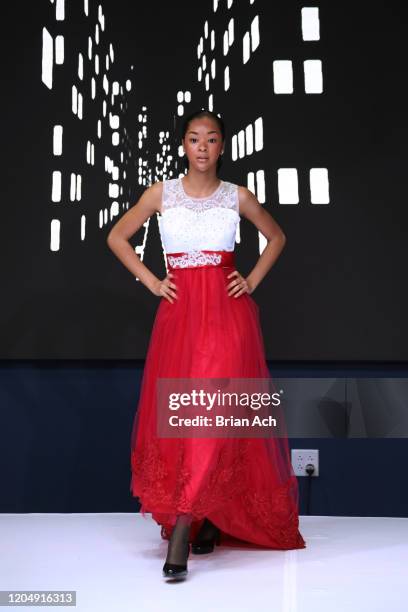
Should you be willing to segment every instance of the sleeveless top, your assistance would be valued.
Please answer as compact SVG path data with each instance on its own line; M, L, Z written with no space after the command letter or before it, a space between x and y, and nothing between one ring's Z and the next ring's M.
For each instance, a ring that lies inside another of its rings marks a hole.
M222 180L217 189L209 196L202 198L191 197L185 193L181 177L163 180L162 211L158 218L159 224L159 229L164 250L168 253L190 252L200 250L209 250L234 251L237 229L240 220L238 194L238 185Z

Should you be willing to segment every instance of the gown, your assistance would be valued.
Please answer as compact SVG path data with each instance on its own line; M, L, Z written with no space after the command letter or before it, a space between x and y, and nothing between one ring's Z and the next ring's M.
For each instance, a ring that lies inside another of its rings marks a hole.
M233 280L226 277L234 270L234 250L239 220L238 185L223 180L209 197L196 198L187 194L182 181L179 177L164 180L159 229L166 258L167 269L172 272L178 298L173 298L173 304L163 297L157 308L147 352L138 403L131 434L131 494L139 501L141 514L150 513L153 519L161 528L161 539L169 540L178 515L184 513L192 514L190 542L194 540L205 517L220 529L220 545L287 550L305 548L306 544L299 530L298 503L298 484L291 465L288 442L286 435L263 437L163 437L158 434L158 382L169 379L240 380L248 378L271 380L266 361L258 305L247 292L236 298L227 294L226 285Z

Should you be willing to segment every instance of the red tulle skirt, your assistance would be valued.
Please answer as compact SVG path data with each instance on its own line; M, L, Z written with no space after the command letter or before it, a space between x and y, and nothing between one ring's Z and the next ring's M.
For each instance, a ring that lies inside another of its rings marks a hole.
M162 378L271 378L266 362L257 304L247 292L236 298L227 294L226 286L232 279L227 277L235 268L233 251L201 251L217 256L221 263L189 263L187 254L167 254L167 261L178 296L173 303L162 297L157 310L145 363L140 396L131 435L131 493L140 501L143 517L147 511L161 528L161 538L168 540L179 513L193 514L189 541L194 539L205 517L221 530L221 545L289 549L305 548L305 542L298 529L298 485L291 464L287 437L249 438L160 438L157 434L157 381Z

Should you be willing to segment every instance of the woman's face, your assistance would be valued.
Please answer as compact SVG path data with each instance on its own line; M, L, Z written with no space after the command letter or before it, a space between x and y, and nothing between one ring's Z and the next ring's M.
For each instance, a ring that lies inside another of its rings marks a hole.
M189 161L189 169L193 168L199 171L208 171L208 169L216 165L219 155L224 151L224 145L221 134L217 122L210 118L206 117L202 117L191 121L182 142L184 151Z

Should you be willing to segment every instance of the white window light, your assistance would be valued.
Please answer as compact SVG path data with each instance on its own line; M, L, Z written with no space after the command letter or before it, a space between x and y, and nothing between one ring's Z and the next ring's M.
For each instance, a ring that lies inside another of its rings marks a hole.
M278 185L279 203L284 205L297 204L299 203L297 168L278 168Z

